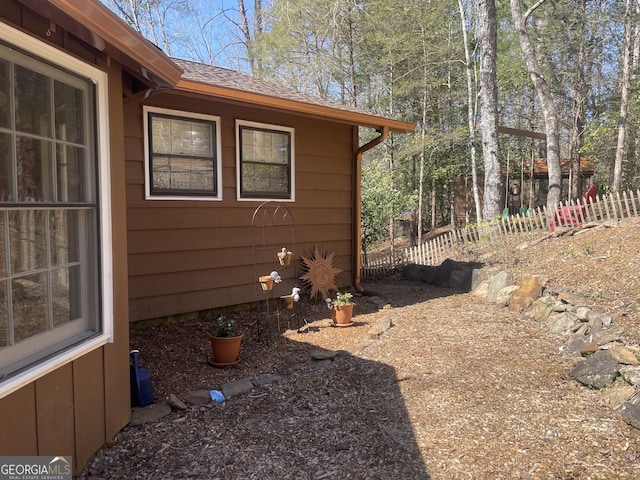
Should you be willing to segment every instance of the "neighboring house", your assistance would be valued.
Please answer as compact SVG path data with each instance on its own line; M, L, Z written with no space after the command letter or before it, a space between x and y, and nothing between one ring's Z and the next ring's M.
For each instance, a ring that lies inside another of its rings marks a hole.
M538 158L530 165L525 165L523 171L515 173L511 171L508 177L509 184L505 186L506 206L511 214L519 213L520 209L536 208L545 206L548 192L548 175L546 158ZM457 177L454 187L454 211L456 227L477 221L472 190L471 177ZM581 180L580 191L585 194L593 182L595 168L593 162L587 158L581 158L580 172ZM573 173L571 169L570 159L564 157L561 161L563 199L567 200L570 192L569 188ZM478 181L479 196L482 203L484 186L484 177L479 174ZM533 174L530 173L533 167Z
M359 286L359 179L361 154L381 141L389 131L408 132L414 125L379 117L301 94L225 70L171 59L128 27L97 0L0 0L0 452L4 455L73 455L74 471L80 471L92 455L130 421L128 322L254 301L251 216L262 200L275 200L288 206L295 219L298 254L317 246L334 251L345 273L339 284ZM361 147L357 144L360 125L379 130L379 137Z

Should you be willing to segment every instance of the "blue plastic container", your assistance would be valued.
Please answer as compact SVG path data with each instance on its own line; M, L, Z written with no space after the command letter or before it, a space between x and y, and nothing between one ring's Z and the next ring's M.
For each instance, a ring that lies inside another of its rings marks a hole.
M138 361L139 350L132 350L130 354L131 359L130 370L131 396L131 406L145 406L151 404L153 401L153 392L151 379L151 375L148 369L139 366Z

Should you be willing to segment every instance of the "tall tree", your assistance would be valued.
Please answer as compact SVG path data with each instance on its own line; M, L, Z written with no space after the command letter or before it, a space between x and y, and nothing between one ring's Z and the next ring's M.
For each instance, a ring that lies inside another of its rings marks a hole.
M472 182L472 189L477 221L482 222L482 209L479 195L476 152L476 113L477 111L475 98L474 65L468 35L467 20L465 12L466 10L462 0L458 0L465 57L465 69L467 84L467 109L468 137Z
M248 11L246 6L244 0L238 0L238 10L240 21L237 27L242 33L244 47L247 54L247 59L252 75L259 76L262 69L259 59L259 56L256 51L255 44L256 38L264 32L262 8L262 4L261 0L254 0L253 17L253 28L250 27L251 23L249 17ZM230 22L234 23L233 17L228 17Z
M619 191L622 184L622 170L623 162L626 156L627 146L627 121L631 68L630 69L631 57L632 29L632 18L633 0L625 0L624 31L624 37L622 53L621 98L617 145L614 167L613 189Z
M560 165L559 122L558 114L550 88L544 77L532 43L527 31L527 21L534 11L543 4L546 0L539 0L523 14L520 0L510 0L513 21L520 40L520 45L525 63L539 99L545 126L548 179L549 185L546 204L549 212L553 212L561 199L562 191L562 173Z
M502 165L500 148L498 140L498 99L496 77L497 53L497 22L496 9L494 0L478 0L478 13L480 32L481 65L480 82L480 96L481 126L485 175L484 182L484 195L483 218L488 219L496 216L501 212L503 203L503 182L501 169Z

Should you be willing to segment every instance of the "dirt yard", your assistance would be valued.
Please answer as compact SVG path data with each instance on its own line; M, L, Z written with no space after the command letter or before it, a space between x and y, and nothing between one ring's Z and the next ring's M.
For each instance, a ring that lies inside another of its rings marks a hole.
M609 408L600 393L570 381L568 372L581 358L560 352L566 337L550 334L544 325L509 310L485 303L471 294L409 282L398 276L363 285L380 297L357 297L353 328L333 328L324 302L301 301L293 318L284 312L279 318L262 322L261 342L255 340L255 310L225 313L238 320L245 333L239 363L221 370L208 365L210 322L204 319L131 330L131 347L141 349L141 360L151 371L157 404L173 393L179 397L195 389L218 389L226 382L273 373L278 380L222 402L176 410L156 423L127 427L98 454L78 479L332 479L393 480L420 479L640 479L640 432L621 421L620 412ZM614 325L623 325L631 346L640 343L640 225L625 225L584 229L576 235L545 239L534 245L521 243L497 251L469 247L460 257L483 263L483 269L506 270L518 275L541 274L550 286L568 288L591 298L596 308L612 316ZM377 340L367 338L371 324L391 314L394 326ZM334 361L311 362L311 351L339 352Z

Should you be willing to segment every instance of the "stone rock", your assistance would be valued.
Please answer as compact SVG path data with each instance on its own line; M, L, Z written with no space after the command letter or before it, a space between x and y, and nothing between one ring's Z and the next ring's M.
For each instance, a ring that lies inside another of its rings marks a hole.
M174 394L172 394L174 393L170 394L168 398L168 402L169 406L175 409L180 410L185 410L188 408L187 405Z
M550 297L549 296L545 297L542 297L534 302L524 313L525 316L541 322L546 320L549 316L553 310L553 303L549 301Z
M559 312L557 313L564 312L570 310L568 305L558 301L553 304L553 308L552 311L555 312Z
M275 374L263 374L256 377L252 380L253 385L258 386L267 385L280 382L282 380L282 376Z
M584 321L588 320L587 319L587 315L591 310L586 307L583 306L576 308L576 312L575 312L579 320Z
M614 345L609 348L608 352L610 356L620 363L627 365L639 365L637 357L628 349L623 346L619 345Z
M511 285L504 288L499 291L495 302L497 306L503 307L509 305L514 295L515 295L519 288L517 285Z
M578 363L572 370L570 374L571 378L587 386L600 389L610 386L615 380L618 374L618 362L611 357L606 351L599 350L587 359Z
M589 325L585 323L580 323L574 331L575 334L580 335L586 335L589 330Z
M569 339L565 344L565 351L569 353L574 353L579 352L582 347L586 346L587 340L584 335L574 334Z
M492 277L489 283L489 287L486 299L488 303L497 303L498 295L501 290L509 285L510 277L508 273L503 270Z
M432 266L419 266L419 275L418 280L422 282L430 284L434 284L437 271L436 272L436 267Z
M518 291L514 295L510 302L510 309L514 311L521 311L529 307L536 300L541 296L542 292L541 278L538 276L531 276L533 277L528 277L516 283L519 287Z
M183 398L186 403L192 405L203 405L209 403L211 400L208 389L204 390L195 390L188 393Z
M318 361L329 360L333 361L339 353L336 351L329 351L317 350L311 352L310 355L311 360Z
M471 291L475 291L478 287L483 281L481 277L481 273L479 269L472 269L471 282Z
M632 397L635 392L635 388L630 385L619 385L606 390L603 394L602 397L606 404L610 406L613 410L619 407L625 402Z
M249 378L245 378L235 381L226 383L221 386L222 393L224 394L225 398L229 398L235 396L251 391L255 387Z
M449 279L449 287L460 290L466 292L470 292L472 288L472 278L473 270L458 270L451 272Z
M435 275L433 281L434 285L442 287L446 287L450 286L450 278L452 273L458 269L456 262L450 259L445 259L436 269Z
M621 340L623 336L623 330L620 328L611 328L593 334L593 341L601 345Z
M393 322L396 318L396 316L392 315L385 315L384 317L375 322L372 326L372 328L380 329L384 332L391 328L393 326Z
M605 315L604 314L601 318L602 324L605 328L606 327L610 326L613 320L611 316Z
M600 312L593 310L588 310L586 313L586 320L589 322L597 321L601 321L601 320L604 315Z
M599 345L596 343L585 343L585 345L584 345L578 349L578 352L582 355L594 353L599 350Z
M597 318L592 321L588 322L587 325L589 325L589 329L591 333L591 334L595 334L601 331L602 329L602 323L600 318Z
M486 300L488 294L489 288L489 282L487 281L480 281L474 288L472 292L473 295L480 298L484 300Z
M377 328L370 328L367 334L367 338L371 340L376 340L380 339L380 338L384 332L381 329Z
M640 429L640 405L633 404L628 402L623 405L622 413L622 417L625 422L630 425L637 429Z
M581 295L566 291L558 293L558 298L562 301L566 303L570 304L576 307L587 306L593 303L588 298Z
M167 404L163 403L161 404L152 404L145 407L135 408L132 410L129 425L134 426L143 425L149 423L155 423L172 412L171 407Z
M632 385L636 386L640 385L640 366L623 365L619 368L619 372L626 381Z
M569 333L574 330L577 322L577 319L573 313L569 312L564 312L562 313L554 313L550 315L547 321L547 326L549 329L550 333L557 334L564 334Z
M409 263L402 269L401 274L402 277L413 281L420 281L420 270L418 265L413 263Z

